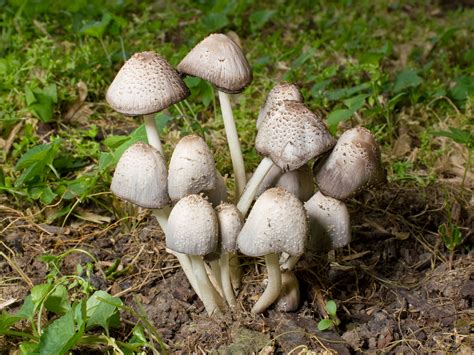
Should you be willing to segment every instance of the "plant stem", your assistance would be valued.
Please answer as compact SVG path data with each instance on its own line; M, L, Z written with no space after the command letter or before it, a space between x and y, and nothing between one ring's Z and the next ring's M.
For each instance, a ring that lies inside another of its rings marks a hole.
M260 313L266 310L271 304L277 300L281 290L281 284L282 284L280 268L279 264L278 255L274 253L265 255L265 259L268 275L268 283L266 288L264 292L257 302L253 307L251 311L253 313Z
M143 116L144 120L144 123L146 131L148 142L151 146L157 150L164 156L164 154L161 143L156 124L154 118L155 114L154 113L152 114L145 115Z
M230 270L229 257L229 253L224 252L221 256L220 261L219 259L220 264L221 272L222 287L225 298L230 307L234 308L236 305L236 301L231 281Z
M246 186L244 191L237 205L237 209L241 212L243 216L247 216L246 215L254 198L258 188L261 183L274 164L270 158L264 157L260 163Z
M245 167L241 150L240 144L229 98L228 94L225 93L218 90L219 99L224 123L225 130L229 147L236 183L236 188L235 199L238 200L242 193L246 183L246 178Z

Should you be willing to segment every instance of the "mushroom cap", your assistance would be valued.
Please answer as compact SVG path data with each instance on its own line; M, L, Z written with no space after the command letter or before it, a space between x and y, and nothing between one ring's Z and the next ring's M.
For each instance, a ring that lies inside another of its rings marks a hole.
M221 91L232 94L242 92L252 80L252 76L251 69L240 47L225 34L211 34L196 45L177 66L178 70L185 74L201 78L211 83Z
M141 142L137 142L129 147L122 155L116 167L111 184L111 189L114 194L123 199L140 206L147 208L159 209L169 203L169 198L167 190L167 178L166 163L164 158L161 153L149 145Z
M303 102L304 98L296 85L291 83L284 82L276 85L271 89L267 96L264 104L261 108L259 114L256 124L258 130L261 124L261 123L268 112L275 104L284 101L292 101Z
M263 256L272 253L276 253L285 252L291 255L298 256L304 252L308 231L308 224L305 210L302 203L292 194L281 188L271 188L263 193L256 201L237 239L237 244L240 251L244 254L250 256Z
M164 58L153 52L141 52L135 54L128 60L124 64L107 90L106 99L113 109L123 114L132 116L149 114L161 111L171 105L180 101L189 96L190 92L177 72Z
M258 189L256 195L258 197L266 190L271 187L279 187L283 188L294 195L303 202L309 199L314 194L314 185L312 172L307 163L301 167L293 171L289 171L284 173L282 171L278 166L274 165L267 174Z
M220 173L216 170L216 184L215 188L212 189L204 192L207 197L209 201L213 206L217 206L227 200L228 193L226 184L224 179Z
M235 205L228 203L221 203L216 209L219 226L221 250L225 252L235 252L237 248L236 243L237 237L241 230L244 223L244 219L242 215Z
M381 163L381 156L380 147L370 131L361 127L357 127L346 131L342 134L333 150L326 159L315 167L315 174L316 182L319 188L325 195L341 200L347 199L369 186L377 184L385 181L385 172Z
M200 195L193 194L185 197L178 201L171 212L168 221L166 237L166 244L167 248L180 253L191 255L205 255L214 252L218 243L218 222L216 214L210 203Z
M309 219L310 229L310 234L308 248L314 251L327 251L342 247L348 244L351 240L351 233L350 218L348 210L344 203L336 199L325 196L320 192L318 192L304 204Z
M185 196L191 194L195 194L216 188L217 182L216 183L217 175L213 156L206 142L200 137L196 135L189 135L184 137L179 141L174 150L169 164L168 181L168 189L170 198L174 201L179 200Z
M328 131L323 121L301 103L293 101L283 101L273 106L268 113L262 122L256 138L256 148L259 153L265 156L269 156L273 162L277 165L284 171L295 170L308 162L308 161L332 148L335 144L335 140Z

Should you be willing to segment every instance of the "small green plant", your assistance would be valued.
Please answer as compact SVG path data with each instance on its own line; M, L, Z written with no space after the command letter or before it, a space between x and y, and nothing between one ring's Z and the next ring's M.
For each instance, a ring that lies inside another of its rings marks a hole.
M330 300L326 302L325 309L327 313L329 318L323 319L318 323L318 330L322 331L330 329L336 327L340 324L340 320L337 316L337 306L335 302L336 301Z
M113 353L120 354L144 353L145 349L154 353L167 352L165 347L156 331L143 314L123 305L119 297L114 297L102 290L95 290L89 279L94 269L95 259L90 253L80 249L71 249L58 256L50 255L45 255L40 259L47 264L50 270L45 283L34 286L25 300L20 310L14 313L3 312L0 316L0 335L19 339L18 349L20 354L62 354L74 348L93 348L112 349ZM119 340L111 335L111 329L120 327L120 311L128 312L138 320L137 325L132 329L128 340L124 341ZM78 265L76 275L61 275L60 271L63 258L72 253L82 253L92 260L84 265ZM100 271L105 278L108 271L104 272Z
M461 232L458 226L450 222L442 224L438 227L438 233L445 245L447 249L452 253L456 248L462 244L463 240Z

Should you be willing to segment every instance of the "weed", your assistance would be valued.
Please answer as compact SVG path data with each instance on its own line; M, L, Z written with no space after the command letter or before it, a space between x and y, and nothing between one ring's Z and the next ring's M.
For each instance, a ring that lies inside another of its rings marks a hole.
M336 303L332 300L330 300L326 302L325 309L328 315L328 317L329 318L323 319L318 323L318 329L321 331L337 327L340 323L340 321L338 317L337 316L337 307Z

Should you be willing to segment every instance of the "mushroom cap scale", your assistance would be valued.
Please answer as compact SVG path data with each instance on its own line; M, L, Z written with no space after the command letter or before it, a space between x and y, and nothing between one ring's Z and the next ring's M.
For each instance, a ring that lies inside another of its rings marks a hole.
M268 112L276 103L284 101L292 101L303 102L303 97L301 93L296 85L291 83L284 82L276 85L271 89L267 96L264 104L260 110L258 118L256 124L258 130L261 124L261 123L265 117Z
M271 188L263 193L256 201L237 239L237 246L242 253L249 256L263 256L272 253L276 253L285 252L291 255L298 256L304 252L308 231L308 226L306 214L302 203L292 194L281 188Z
M149 114L161 111L171 105L180 101L189 96L190 92L180 77L178 73L164 58L153 52L140 52L133 55L121 68L107 91L106 99L113 109L123 114L132 116Z
M173 201L177 201L187 195L191 194L195 194L214 189L217 185L217 174L213 156L205 141L200 137L196 135L189 135L184 137L179 141L174 150L169 164L168 181L168 189L170 197Z
M204 256L215 251L218 241L218 222L216 214L210 203L200 195L193 194L185 197L178 201L172 210L169 217L166 236L166 246L170 249L183 254Z
M346 206L343 202L333 198L325 196L320 192L318 192L304 204L309 219L310 229L310 234L308 246L309 249L318 252L331 250L345 246L351 241L351 233L350 218L348 210Z
M232 94L242 92L252 80L252 76L251 69L241 49L237 44L224 34L215 33L210 35L197 44L178 65L176 69L185 74L201 78L211 83L221 91Z
M220 239L220 243L222 251L227 252L235 252L237 248L236 243L237 237L240 232L242 228L244 223L244 219L242 215L235 205L228 203L221 203L216 209L218 219L219 227Z
M129 147L122 155L116 167L111 184L111 189L114 194L123 199L140 206L147 208L152 208L156 209L161 208L170 202L167 190L167 178L166 163L164 157L155 149L149 145L141 142L137 142Z
M340 200L344 200L356 194L360 191L368 187L382 182L386 180L385 172L381 163L381 154L379 146L377 142L369 130L361 127L357 127L346 131L342 134L333 150L327 158L319 164L314 166L316 182L320 190L326 195Z
M275 164L279 166L283 171L295 170L305 164L313 158L327 151L333 147L335 143L335 139L331 136L321 118L309 110L304 104L294 101L283 101L274 105L262 122L256 138L256 148L259 153L265 156L269 156Z

